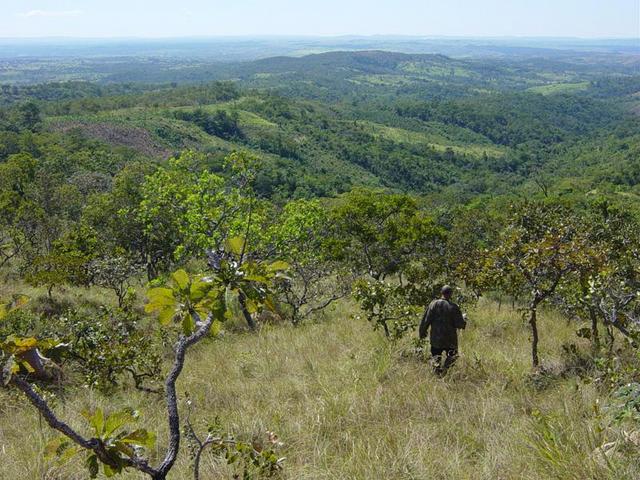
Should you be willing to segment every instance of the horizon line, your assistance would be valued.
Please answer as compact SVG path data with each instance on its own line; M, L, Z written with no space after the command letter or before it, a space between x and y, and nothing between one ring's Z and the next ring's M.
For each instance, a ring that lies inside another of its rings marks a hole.
M636 36L568 36L546 35L449 35L409 34L378 33L374 34L357 34L353 33L327 34L282 34L264 33L261 34L192 35L160 36L85 36L63 35L31 36L16 36L0 37L0 41L9 40L141 40L193 40L197 39L202 40L247 38L314 39L347 38L373 38L377 37L418 39L479 40L626 40L630 41L637 40L640 47L640 35Z

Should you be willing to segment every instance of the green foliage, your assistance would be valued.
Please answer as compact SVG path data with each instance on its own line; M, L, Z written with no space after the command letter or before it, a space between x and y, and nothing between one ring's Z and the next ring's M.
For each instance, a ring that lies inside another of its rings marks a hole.
M159 322L165 326L169 325L173 322L180 323L183 334L188 336L195 331L197 318L207 315L210 311L218 312L217 321L221 322L225 319L224 298L224 288L213 283L212 279L202 276L190 277L182 268L171 275L172 284L170 288L166 287L158 287L150 289L147 293L148 301L144 310L150 313L157 312Z
M178 334L178 345L196 336L211 318L214 336L231 316L240 313L251 327L266 307L298 324L351 293L372 325L396 340L415 328L421 311L445 282L460 286L462 295L499 294L527 302L535 365L537 361L537 308L549 299L574 319L591 322L590 329L578 324L580 335L594 342L590 358L572 343L564 347L569 360L589 362L589 372L604 389L635 383L637 376L623 359L627 345L614 349L615 332L623 333L632 348L640 343L639 229L637 220L640 134L635 119L624 112L636 107L637 80L629 67L618 67L628 75L615 77L584 58L563 57L563 63L537 59L524 62L459 60L384 52L335 52L303 58L280 58L242 65L218 65L213 73L203 64L189 65L190 81L223 74L238 81L194 86L116 84L136 73L110 72L109 86L77 82L0 88L0 267L10 282L25 280L35 287L100 286L114 291L121 309L77 307L63 315L36 316L23 307L24 297L0 304L0 336L6 383L37 377L46 353L69 373L68 379L111 394L131 377L139 389L158 379L170 334ZM281 461L271 448L259 448L214 428L215 452L234 464L236 476L272 475ZM103 413L90 415L96 439L108 446L104 457L94 451L87 456L90 475L119 473L133 454L128 442L150 443L145 435L105 429ZM558 463L577 448L549 418L533 428L537 454L557 464L546 472L571 471ZM143 266L152 282L145 311L158 316L160 326L140 318L130 286ZM625 417L636 419L636 386L621 389L613 401ZM145 72L160 80L185 75L161 62ZM598 330L605 327L609 351L598 348ZM64 457L75 451L62 442L51 448ZM517 196L529 199L509 211L505 206ZM549 384L552 376L536 377Z
M335 230L332 240L333 254L340 260L348 263L355 271L365 273L377 280L382 280L391 275L397 274L416 257L422 258L426 261L434 260L443 254L444 232L424 212L420 211L416 202L412 197L405 195L391 194L361 189L345 194L331 214L331 219L335 226Z
M199 478L200 458L205 448L209 449L214 457L222 460L230 466L233 477L248 480L278 477L283 470L285 458L278 455L278 451L283 445L274 432L268 432L263 436L254 436L251 441L244 441L237 439L235 435L226 431L221 424L220 419L216 417L215 421L207 424L207 437L203 440L198 437L188 419L186 423L187 438L192 456L194 460L195 478Z
M233 476L247 480L278 477L282 470L285 458L277 455L276 447L266 446L260 442L247 442L237 441L233 435L210 431L218 436L220 440L212 444L212 450L214 455L225 459L228 465L231 465L233 469ZM268 441L270 443L277 443L277 438L270 434Z
M30 300L29 296L23 295L16 295L11 301L0 303L0 322L4 320L8 315L19 310L27 305Z
M204 130L208 134L217 136L225 139L242 138L243 134L238 124L238 115L236 111L229 115L225 110L217 110L214 114L210 114L201 109L197 109L193 111L188 111L180 110L175 113L176 118L189 122L194 123Z
M530 143L541 147L562 141L587 129L594 130L612 119L614 113L603 105L590 99L569 95L542 96L529 93L504 94L412 105L398 109L400 115L417 117L424 121L436 120L470 129L485 136L498 144L514 146L525 143Z
M173 322L180 323L184 336L192 334L201 318L208 314L214 315L214 332L220 329L220 323L233 316L233 305L238 302L250 326L252 326L252 315L259 313L265 306L271 310L275 309L272 287L275 280L283 277L283 272L289 268L288 263L281 261L270 262L247 259L246 240L241 237L231 237L226 240L224 249L209 254L209 263L212 273L208 275L190 275L182 268L171 274L171 286L151 288L147 294L149 300L145 308L147 312L156 312L161 324L168 325Z
M89 275L91 284L113 290L118 300L118 305L120 308L124 307L126 295L131 291L131 287L130 283L131 277L139 272L139 267L132 259L122 256L105 256L91 261L88 267Z
M640 384L636 383L630 383L615 390L612 395L613 402L609 409L609 413L612 414L614 421L618 422L622 422L626 420L630 420L635 423L640 422Z
M163 355L163 339L160 333L132 311L112 310L103 307L97 314L89 317L86 312L71 311L66 314L50 320L47 330L54 332L65 342L66 350L62 356L66 363L65 368L81 376L84 385L108 393L127 385L126 380L130 377L137 388L148 390L160 380Z
M501 234L498 245L485 259L485 269L481 274L484 282L488 287L499 288L515 297L531 296L536 305L554 293L560 284L589 261L589 253L592 248L580 226L579 219L568 209L559 205L548 205L537 203L525 203L516 207L508 224Z
M372 323L375 329L382 328L386 336L392 339L400 339L405 333L415 331L420 319L420 315L424 309L424 305L415 305L409 298L411 286L396 285L380 281L369 281L361 279L354 283L354 297L359 303L366 316L367 320Z
M23 371L27 373L40 375L43 371L41 354L45 354L49 350L60 347L60 342L54 339L39 339L32 337L19 337L14 335L10 335L0 342L0 360L2 360L2 379L5 387L11 382L11 377Z
M350 293L353 274L350 271L349 264L336 259L332 249L333 227L327 210L318 200L299 200L287 202L268 235L277 256L287 261L289 265L288 276L277 281L276 286L279 301L282 307L282 312L292 323L296 324L309 317L320 313L334 302Z
M88 452L79 446L74 444L66 437L58 437L50 441L45 448L45 456L49 458L56 457L61 464L67 462L73 457L81 453L85 456L85 462L90 478L97 478L101 464L103 473L107 477L112 477L123 472L128 466L127 460L138 457L141 449L150 449L154 447L156 439L154 434L142 428L132 430L128 429L137 422L139 415L137 411L125 410L117 411L107 415L101 409L97 409L93 412L83 411L82 415L88 423L91 428L92 439L99 443L101 452L100 459L96 453Z
M87 286L90 282L89 264L97 254L98 248L98 242L95 233L92 229L81 226L78 228L70 231L64 236L55 242L50 253L36 257L26 268L26 280L34 286L46 286L50 296L53 287L67 284Z

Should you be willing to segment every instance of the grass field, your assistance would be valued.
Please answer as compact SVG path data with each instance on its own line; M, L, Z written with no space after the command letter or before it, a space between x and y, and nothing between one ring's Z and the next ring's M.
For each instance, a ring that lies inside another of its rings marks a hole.
M192 351L177 389L180 395L188 392L195 405L195 425L219 416L224 426L246 440L274 430L284 444L280 453L286 457L284 479L533 479L638 479L640 467L617 453L608 457L608 463L593 450L606 442L618 440L620 435L593 412L599 398L598 389L574 376L563 376L564 361L560 355L562 342L581 340L574 335L575 327L552 313L541 316L541 357L550 374L536 379L530 375L528 333L519 313L492 303L481 303L470 315L470 327L461 334L461 358L447 377L438 379L413 353L410 339L391 344L362 320L352 319L347 305L329 313L327 320L295 328L287 325L266 325L258 334L228 333L220 340L209 340ZM23 398L3 390L0 394L0 479L84 479L88 477L79 459L61 468L43 458L43 447L54 435ZM161 399L131 389L108 398L86 389L69 390L54 400L55 410L79 429L84 428L77 412L101 406L131 406L141 411L144 425L158 434L160 448L165 444L166 432ZM233 478L226 468L209 455L203 460L203 479ZM191 478L190 457L183 449L171 478ZM123 478L145 478L128 472ZM151 452L155 462L160 452Z
M380 136L398 143L402 143L427 146L439 152L443 152L449 149L453 150L456 154L464 154L479 158L486 154L493 157L500 157L505 154L505 150L499 146L489 143L476 143L483 138L476 134L475 142L465 142L457 141L447 136L441 125L436 125L425 123L426 131L421 132L394 127L389 126L373 122L362 121L358 123L364 126L371 133L376 136ZM473 135L469 131L458 127L454 127L450 130L463 130L463 132L453 132L459 134Z
M544 95L561 94L569 94L588 89L590 84L591 83L584 81L586 82L566 83L555 83L544 85L535 86L528 89L527 91L535 93L539 93Z

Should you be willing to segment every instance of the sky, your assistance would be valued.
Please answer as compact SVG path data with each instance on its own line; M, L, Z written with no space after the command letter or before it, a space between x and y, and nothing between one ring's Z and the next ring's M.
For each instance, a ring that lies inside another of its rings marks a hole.
M312 2L303 0L11 0L0 0L0 38L15 37L175 37L249 35L403 35L493 37L512 36L535 37L539 36L601 38L626 37L640 38L640 0L316 0Z

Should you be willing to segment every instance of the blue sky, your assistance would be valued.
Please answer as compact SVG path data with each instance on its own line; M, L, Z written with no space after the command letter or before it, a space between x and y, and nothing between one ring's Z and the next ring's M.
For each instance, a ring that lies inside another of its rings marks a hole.
M0 19L0 37L32 37L55 36L90 37L161 37L239 35L294 35L393 34L439 36L515 36L640 37L640 0L351 0L197 0L0 0L2 15Z

